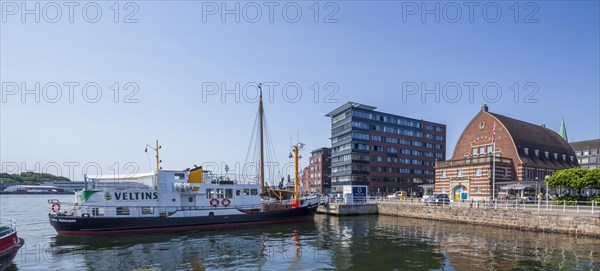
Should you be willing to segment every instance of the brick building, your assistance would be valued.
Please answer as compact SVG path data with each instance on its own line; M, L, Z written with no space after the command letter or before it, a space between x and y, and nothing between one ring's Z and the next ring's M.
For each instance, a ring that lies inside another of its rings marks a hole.
M402 190L409 192L418 192L422 189L418 185L433 184L435 160L445 160L446 137L446 126L442 124L380 112L374 107L357 103L349 102L326 114L331 118L332 123L331 172L331 180L332 192L341 191L343 185L368 185L371 195L383 195Z
M309 165L304 169L302 178L305 191L309 193L317 193L326 194L331 192L331 153L330 148L322 147L311 152L311 156L309 159Z
M436 162L436 168L435 193L448 194L452 200L465 199L490 199L492 194L493 137L495 125L495 138L496 168L495 173L496 197L504 192L499 187L511 184L520 183L537 191L542 191L545 176L551 175L554 171L579 166L573 149L560 135L542 125L537 125L490 112L485 104L479 113L471 120L462 133L456 145L451 160Z

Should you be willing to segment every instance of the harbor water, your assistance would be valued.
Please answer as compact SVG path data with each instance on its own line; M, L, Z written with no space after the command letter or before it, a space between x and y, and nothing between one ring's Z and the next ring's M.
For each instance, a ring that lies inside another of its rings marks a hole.
M17 222L18 235L27 242L14 260L14 265L8 270L134 270L138 269L161 270L600 270L600 239L572 236L560 234L538 233L471 225L373 215L345 217L326 216L317 214L313 222L270 225L257 228L246 228L219 230L97 236L58 237L48 221L47 199L56 198L63 202L72 200L73 195L0 195L0 216L14 218Z

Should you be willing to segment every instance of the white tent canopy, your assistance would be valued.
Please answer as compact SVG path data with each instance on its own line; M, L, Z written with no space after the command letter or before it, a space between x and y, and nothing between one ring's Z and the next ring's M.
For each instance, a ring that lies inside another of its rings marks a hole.
M146 173L123 174L115 175L91 175L86 177L90 180L141 180L150 178L156 175L156 173L154 172L148 172Z
M518 183L516 184L507 185L500 187L500 188L504 190L524 190L526 188L531 187L529 186L524 184L520 184Z

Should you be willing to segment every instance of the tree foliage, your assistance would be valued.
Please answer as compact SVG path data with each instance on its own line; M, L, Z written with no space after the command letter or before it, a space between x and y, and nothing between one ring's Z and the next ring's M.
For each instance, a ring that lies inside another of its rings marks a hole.
M39 183L47 181L64 180L69 181L71 180L67 178L62 176L56 176L51 174L43 173L27 172L23 172L19 174L0 173L0 180L4 183L12 183L16 184L27 183Z
M563 188L576 190L583 189L591 187L600 187L600 168L592 169L593 170L578 168L570 168L568 169L560 170L551 175L547 181L547 185L552 188L558 187Z

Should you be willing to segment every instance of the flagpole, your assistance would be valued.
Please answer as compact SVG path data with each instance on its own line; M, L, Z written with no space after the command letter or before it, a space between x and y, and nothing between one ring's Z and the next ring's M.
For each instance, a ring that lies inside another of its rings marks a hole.
M492 200L495 200L495 178L496 164L495 157L496 149L495 144L496 146L495 131L495 123L494 121L493 134L493 150L492 154L493 158L492 177Z

